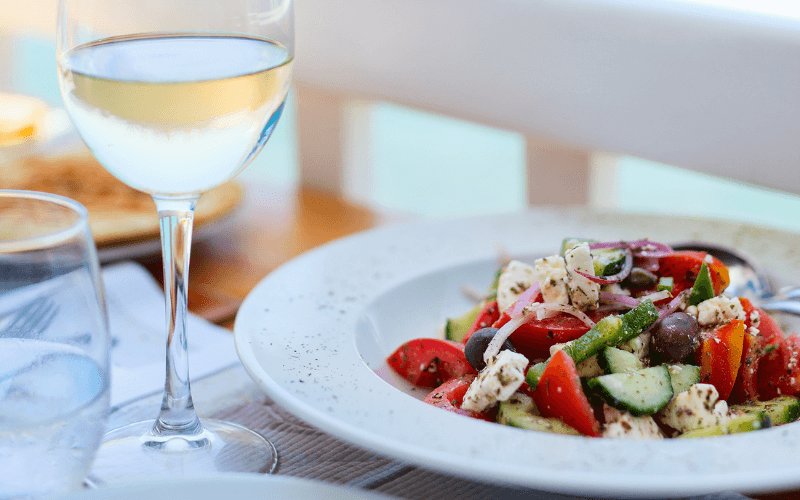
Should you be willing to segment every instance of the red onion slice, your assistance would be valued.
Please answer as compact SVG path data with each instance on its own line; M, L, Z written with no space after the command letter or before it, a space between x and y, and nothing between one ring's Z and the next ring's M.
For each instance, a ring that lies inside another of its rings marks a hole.
M605 302L611 304L624 306L630 309L636 308L639 304L639 301L632 297L601 291L600 294L600 298L601 302Z
M601 291L600 294L600 301L604 303L599 309L602 310L627 309L632 309L638 306L644 301L648 299L655 303L655 302L671 297L670 293L666 291L662 291L656 292L637 298Z
M486 364L489 365L491 361L500 351L502 345L510 336L513 332L528 320L528 315L524 315L517 318L512 319L500 328L496 333L488 345L483 357Z
M608 303L599 306L595 311L602 313L602 312L617 311L627 311L631 309L631 307L618 303Z
M654 303L664 299L671 298L671 293L665 290L663 291L654 292L637 298L640 303L647 299L651 300Z
M523 313L524 308L531 304L537 293L540 289L539 283L538 281L533 284L521 294L518 297L514 304L508 308L508 315L513 319L520 317Z
M629 242L629 248L633 249L635 254L640 257L657 258L663 257L672 254L673 252L672 248L665 244L646 240Z
M618 241L614 242L603 242L589 243L590 250L612 248L617 248L621 249L628 248L628 243L623 241Z
M679 309L682 303L688 298L690 292L689 290L685 290L680 293L674 298L664 307L659 310L659 319L656 323Z
M582 321L591 328L591 327L595 326L595 322L586 314L575 306L556 303L543 303L540 307L536 308L537 319L544 319L558 313L565 313L576 317Z
M671 254L674 252L671 247L662 243L645 240L638 240L628 242L624 241L592 243L589 246L590 250L608 248L628 249L633 250L635 256L640 257L663 257Z

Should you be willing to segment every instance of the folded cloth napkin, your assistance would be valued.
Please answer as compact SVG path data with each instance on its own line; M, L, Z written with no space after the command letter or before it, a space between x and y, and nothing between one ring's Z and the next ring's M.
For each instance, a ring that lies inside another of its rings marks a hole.
M105 289L111 338L111 406L119 406L145 395L163 390L166 370L166 327L164 294L158 282L141 265L131 262L126 262L106 267L101 271ZM190 313L187 322L190 374L193 379L210 374L238 362L238 357L231 332Z

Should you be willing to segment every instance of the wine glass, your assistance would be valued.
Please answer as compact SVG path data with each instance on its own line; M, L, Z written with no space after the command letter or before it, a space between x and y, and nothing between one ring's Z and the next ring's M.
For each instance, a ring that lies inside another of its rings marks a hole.
M108 329L103 289L100 282L98 258L83 206L64 197L28 191L0 190L0 498L36 498L80 487L101 442L109 406Z
M236 424L209 419L199 420L192 403L187 358L187 283L194 207L201 194L231 179L249 163L268 140L282 112L292 72L294 44L293 0L61 0L59 5L57 47L60 86L64 104L76 128L99 162L123 182L153 196L160 221L166 303L166 381L161 409L155 421L139 422L108 432L92 472L93 480L103 482L123 480L128 476L201 475L217 472L272 472L278 459L273 445L260 435Z

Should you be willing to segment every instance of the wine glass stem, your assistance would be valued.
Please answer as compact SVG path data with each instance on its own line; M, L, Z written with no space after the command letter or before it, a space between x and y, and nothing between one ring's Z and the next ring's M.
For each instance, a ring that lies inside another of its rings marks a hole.
M160 412L153 429L152 434L165 437L199 435L203 430L194 408L190 388L186 321L188 313L187 303L188 277L194 209L199 196L182 199L154 197L160 220L164 277L164 287L166 299L166 319L167 329L165 390Z

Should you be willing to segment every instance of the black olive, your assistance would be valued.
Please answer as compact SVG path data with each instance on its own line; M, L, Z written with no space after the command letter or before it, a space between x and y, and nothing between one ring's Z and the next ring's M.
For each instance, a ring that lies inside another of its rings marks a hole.
M658 281L658 277L654 274L642 268L633 267L628 277L624 280L623 285L635 289L645 289L654 287Z
M700 329L697 320L692 316L683 312L676 312L664 318L654 330L651 339L651 349L675 361L682 361L694 352L700 340Z
M465 345L464 352L467 360L472 367L478 371L482 370L486 365L484 359L484 354L488 346L498 329L498 328L487 327L474 332ZM516 352L508 338L501 347L501 350L508 350Z

